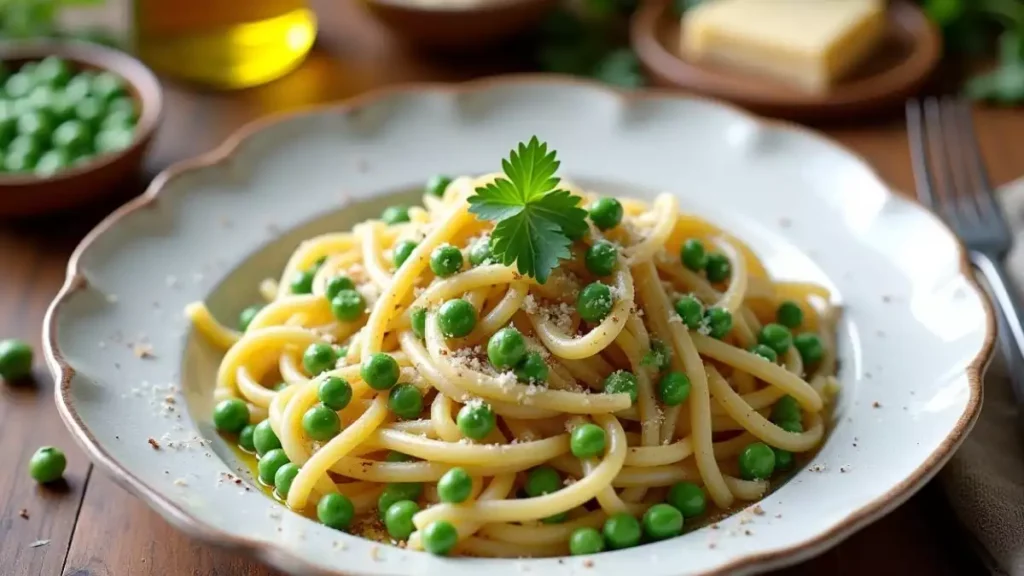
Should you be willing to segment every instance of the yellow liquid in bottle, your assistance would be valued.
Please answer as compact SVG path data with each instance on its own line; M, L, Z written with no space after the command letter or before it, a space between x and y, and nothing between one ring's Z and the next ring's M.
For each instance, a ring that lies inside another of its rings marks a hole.
M316 33L316 19L304 0L135 0L135 49L140 58L157 71L180 79L226 89L243 88L262 84L283 76L301 63L312 46Z

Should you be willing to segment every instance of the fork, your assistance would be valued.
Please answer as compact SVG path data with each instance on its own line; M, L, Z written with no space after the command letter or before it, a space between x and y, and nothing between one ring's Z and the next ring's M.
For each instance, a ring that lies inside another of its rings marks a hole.
M918 199L950 226L966 247L972 264L986 279L992 297L998 305L1000 340L1017 404L1024 405L1024 329L1021 316L1022 307L1016 291L1006 271L1004 262L1013 244L1013 235L1003 211L996 198L988 177L976 139L970 105L965 101L953 98L928 98L922 103L912 99L906 106L908 136Z

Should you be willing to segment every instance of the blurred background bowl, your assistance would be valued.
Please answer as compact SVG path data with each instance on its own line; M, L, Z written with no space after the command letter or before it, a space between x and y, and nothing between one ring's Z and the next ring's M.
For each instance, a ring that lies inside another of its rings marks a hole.
M12 68L50 56L56 56L65 60L76 70L108 71L124 79L130 97L135 101L139 113L132 144L121 151L96 156L84 165L70 167L46 178L28 174L0 174L0 217L27 216L68 209L90 203L118 191L118 186L140 170L145 153L151 143L161 116L162 106L162 90L156 77L146 66L134 58L120 51L85 42L57 40L0 43L0 60Z
M373 15L404 40L423 47L446 50L479 47L500 42L527 30L539 22L555 4L557 0L363 0L366 6Z

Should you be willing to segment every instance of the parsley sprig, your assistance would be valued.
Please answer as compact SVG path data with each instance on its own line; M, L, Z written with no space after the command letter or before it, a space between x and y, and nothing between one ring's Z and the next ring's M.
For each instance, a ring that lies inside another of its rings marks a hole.
M485 186L477 188L474 195L469 198L470 212L482 219L497 223L491 234L490 247L492 258L504 265L516 264L519 272L534 278L543 285L560 260L570 257L569 247L573 238L583 237L587 229L586 220L587 212L580 207L581 198L557 188L559 181L555 174L560 165L553 150L548 152L547 144L539 141L535 135L528 144L520 143L502 163L504 175Z

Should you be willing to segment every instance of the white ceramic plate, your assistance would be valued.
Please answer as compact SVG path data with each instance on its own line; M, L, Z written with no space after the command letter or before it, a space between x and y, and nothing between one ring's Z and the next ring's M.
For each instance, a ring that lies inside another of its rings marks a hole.
M374 94L342 106L273 119L250 127L215 152L162 174L145 195L118 210L87 237L71 259L68 280L48 314L45 338L47 359L60 384L56 399L64 420L96 463L183 531L215 543L242 548L275 566L297 573L383 575L443 573L454 576L574 573L602 576L632 572L650 576L758 571L816 555L904 501L939 469L968 432L981 406L980 375L992 350L993 330L989 308L970 276L960 247L948 230L919 206L894 196L865 163L824 138L797 128L767 123L716 103L661 94L628 96L593 85L528 77L447 87L432 86ZM211 427L212 391L218 354L196 337L181 311L187 302L204 298L216 316L229 320L256 298L257 280L276 275L299 240L329 230L342 230L380 211L396 193L417 189L431 173L479 173L493 170L511 147L536 133L558 150L566 176L610 193L646 196L665 189L678 193L684 207L726 227L753 246L776 277L818 281L833 288L848 312L840 326L842 391L830 436L812 465L761 503L764 514L744 513L677 539L588 558L521 560L445 559L376 544L329 529L292 513L246 484L252 479ZM153 357L136 356L150 345Z

